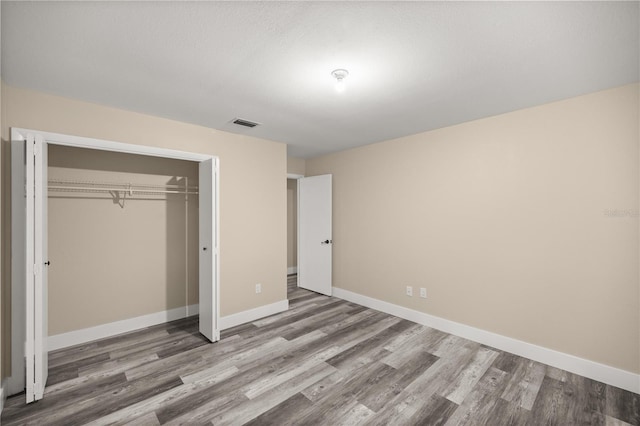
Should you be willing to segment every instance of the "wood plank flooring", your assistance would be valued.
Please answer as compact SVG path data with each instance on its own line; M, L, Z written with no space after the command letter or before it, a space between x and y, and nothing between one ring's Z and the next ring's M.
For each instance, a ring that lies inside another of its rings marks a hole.
M48 384L43 401L25 406L23 394L8 399L1 419L2 425L108 425L207 424L226 425L534 425L640 425L640 396L632 393L373 310L296 288L296 276L289 276L289 311L224 331L220 342L211 345L197 333L197 318L186 319L50 353Z

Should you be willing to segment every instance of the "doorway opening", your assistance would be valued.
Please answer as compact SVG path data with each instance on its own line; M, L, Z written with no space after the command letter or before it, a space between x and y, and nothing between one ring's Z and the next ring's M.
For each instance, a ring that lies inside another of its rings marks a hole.
M97 338L107 337L96 331L92 333L87 329L158 312L167 312L168 319L197 314L198 290L198 166L196 162L50 144L48 148L48 300L49 351L85 342L77 337L79 330L85 330Z
M297 179L287 178L287 275L297 274L297 225L298 219L297 214Z
M124 154L196 162L198 170L197 184L198 190L198 241L197 252L198 274L197 285L199 297L199 332L211 341L219 340L219 238L218 159L210 155L193 153L29 130L13 128L11 132L12 156L12 254L12 299L11 376L8 382L8 394L16 394L27 388L27 402L42 399L47 376L48 307L47 290L48 269L50 262L47 255L48 219L47 209L48 177L48 147L52 145L97 150L107 155ZM124 195L112 188L112 201L123 208L126 202ZM187 182L169 181L163 190L168 194L167 185L189 188ZM123 191L133 197L133 188ZM189 204L184 204L186 216ZM185 303L190 300L185 294ZM190 191L186 188L182 195Z

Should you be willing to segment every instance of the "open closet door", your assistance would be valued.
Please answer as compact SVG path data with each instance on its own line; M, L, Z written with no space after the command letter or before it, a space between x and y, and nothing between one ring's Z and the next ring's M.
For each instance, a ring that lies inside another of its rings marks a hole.
M27 403L42 399L47 378L48 368L47 337L48 339L47 312L47 235L47 144L43 137L38 135L28 134L26 138L24 163L25 201L24 243L25 251L25 273L23 282L14 282L14 286L24 285L25 301L25 343L26 399ZM20 148L17 144L13 148Z
M199 331L212 342L218 341L217 312L217 296L214 292L213 282L217 277L217 262L218 250L217 246L216 207L216 185L217 173L216 160L210 159L199 162L199 294Z
M34 384L34 400L42 399L48 375L48 349L47 345L48 333L48 267L50 263L48 259L48 231L47 227L48 221L48 148L47 143L41 135L35 135L35 201L34 205L35 209L35 252L34 319L35 335L34 344L35 356L34 369L35 373Z

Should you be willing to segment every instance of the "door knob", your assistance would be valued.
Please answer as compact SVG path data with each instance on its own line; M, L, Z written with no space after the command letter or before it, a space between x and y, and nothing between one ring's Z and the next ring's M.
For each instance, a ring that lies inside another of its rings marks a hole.
M44 265L49 266L50 265L50 261L48 261L44 263Z
M331 242L333 241L328 239L326 240L321 242L322 245L329 244L333 243Z

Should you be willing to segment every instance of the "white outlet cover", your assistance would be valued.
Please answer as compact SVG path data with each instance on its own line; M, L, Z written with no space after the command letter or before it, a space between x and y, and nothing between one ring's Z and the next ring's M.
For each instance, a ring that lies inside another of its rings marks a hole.
M257 294L261 293L261 284L259 283L257 284L256 285L256 292Z
M413 290L411 286L407 286L406 289L406 294L407 296L411 296L413 295L413 291L411 290Z
M427 293L426 288L420 288L420 296L421 298L425 298L427 297Z

